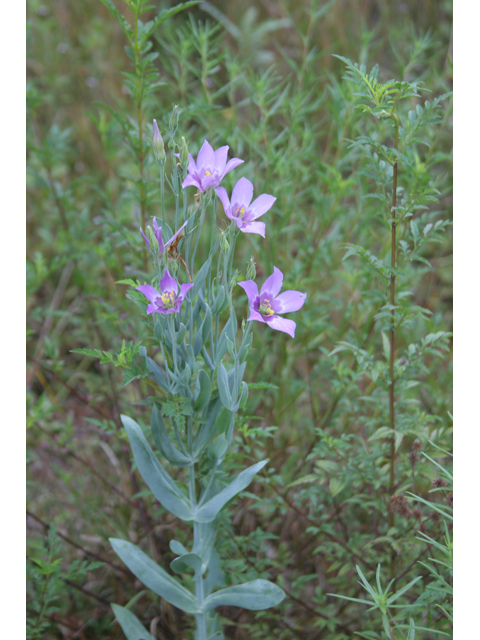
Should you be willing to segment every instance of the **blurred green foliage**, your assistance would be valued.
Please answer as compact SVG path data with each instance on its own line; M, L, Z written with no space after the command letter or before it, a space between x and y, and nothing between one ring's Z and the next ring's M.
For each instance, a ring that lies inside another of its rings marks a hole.
M451 328L451 240L449 227L437 243L418 246L418 263L410 263L404 275L410 303L427 311L412 318L399 339L398 351L416 362L399 401L401 415L410 416L397 450L395 524L388 528L388 441L379 430L385 426L385 392L381 385L386 323L374 317L384 300L385 288L359 250L345 261L348 244L386 260L390 245L378 199L368 198L378 182L367 167L368 145L351 142L365 136L391 147L391 125L355 108L359 101L337 54L371 67L379 63L379 80L421 81L430 94L409 98L399 116L405 125L418 105L449 92L452 84L451 1L383 3L371 0L249 2L204 2L167 20L150 38L159 87L142 97L140 120L144 133L139 137L138 99L129 87L130 60L121 27L98 0L43 2L27 2L28 82L28 198L27 225L29 550L32 565L50 522L65 536L60 562L51 558L30 577L29 609L46 608L36 638L123 638L107 603L129 605L157 638L191 638L188 623L174 608L140 587L118 563L106 540L113 535L141 544L153 558L173 559L168 541L188 535L152 498L133 469L119 418L124 408L150 395L142 377L121 388L137 361L138 343L147 336L140 314L132 317L120 279L141 277L146 265L137 227L158 210L160 198L155 164L148 145L153 117L168 132L173 105L179 105L177 142L184 136L195 156L205 137L214 147L229 143L231 155L246 160L226 185L244 175L254 182L256 194L271 193L278 199L266 217L266 240L249 235L240 247L236 266L245 277L249 257L254 256L259 281L279 265L285 273L285 288L306 291L309 299L297 318L296 341L257 326L246 380L252 383L248 403L237 426L234 459L239 467L270 457L264 476L247 490L220 532L221 558L243 558L222 563L229 582L266 576L284 588L288 596L279 608L256 613L222 609L227 638L351 638L356 631L370 638L386 638L382 617L362 604L330 597L328 593L363 599L355 565L373 585L378 563L395 590L422 576L402 597L395 638L411 638L408 619L415 618L416 639L451 636L448 571L451 537L449 521L422 501L451 506L450 489L429 494L437 463L448 469L451 442L451 358L448 340L440 352L433 343ZM422 132L429 146L413 142L408 172L399 167L399 186L410 193L432 188L438 201L418 202L413 217L418 229L452 217L451 98L441 101L440 120ZM86 567L80 585L58 584L77 560L93 559L105 562L100 570ZM41 603L49 565L54 567L55 607ZM71 351L83 348L101 350L116 367ZM128 115L132 144L112 110ZM173 4L157 1L147 19ZM248 312L239 294L237 317ZM136 418L148 420L141 404Z

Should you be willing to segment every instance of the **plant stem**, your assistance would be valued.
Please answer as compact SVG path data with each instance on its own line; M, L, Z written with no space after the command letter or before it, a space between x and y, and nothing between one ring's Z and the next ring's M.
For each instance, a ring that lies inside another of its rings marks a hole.
M146 220L145 201L144 163L143 134L142 105L142 98L143 92L140 94L141 85L142 81L141 77L142 73L140 67L140 52L138 38L138 22L139 16L138 9L135 5L133 8L134 16L134 48L135 70L137 78L137 101L136 99L137 113L138 131L139 141L138 158L140 178L140 204L142 228L145 229ZM145 245L142 251L145 272L147 269L147 251Z
M192 464L189 468L189 494L192 507L194 509L197 503L196 497L195 480L195 464ZM197 640L207 640L206 623L205 614L202 613L195 616L197 627ZM203 579L201 574L196 572L195 575L195 592L198 608L202 606L204 598L203 585ZM193 523L194 533L194 542L193 549L195 550L200 548L200 542L201 536L199 523L195 522ZM191 442L191 438L189 438L189 452L193 457L193 447ZM189 429L189 436L191 432L191 429ZM190 417L189 424L191 419Z
M174 319L173 314L170 314L170 330L172 345L172 353L173 357L174 371L175 375L178 375L177 358L177 346L176 342L175 323Z
M396 213L398 162L395 162L393 169L393 187L391 217L391 265L390 288L391 324L390 325L390 346L389 369L390 382L389 393L389 418L390 428L392 432L390 443L390 469L389 492L390 498L393 494L395 485L395 394L394 362L395 360L395 312L394 308L395 302L395 293L396 277L395 273L396 265ZM392 116L395 120L395 148L398 152L399 122L398 117L394 114ZM395 570L395 552L392 548L391 561L391 577L393 578ZM389 528L394 527L394 514L391 508L389 508Z
M160 165L160 178L161 200L161 209L162 223L165 227L165 166L162 162Z

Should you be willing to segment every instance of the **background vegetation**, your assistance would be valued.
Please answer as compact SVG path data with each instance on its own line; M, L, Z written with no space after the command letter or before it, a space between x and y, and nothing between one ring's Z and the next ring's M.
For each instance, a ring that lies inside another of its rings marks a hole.
M451 2L445 1L386 3L372 0L204 2L170 18L151 37L154 59L150 84L160 82L137 103L126 75L131 63L121 26L98 0L40 2L28 0L28 211L27 301L28 469L28 633L31 638L123 638L108 603L128 604L159 639L193 637L186 618L145 589L119 563L107 541L112 535L138 543L154 558L173 559L168 543L181 526L152 497L131 465L131 455L118 416L149 394L137 359L138 343L148 335L140 314L133 316L120 280L142 274L146 262L137 227L159 209L158 175L148 143L153 117L168 131L173 104L180 106L177 142L184 136L195 156L205 137L214 147L229 143L231 156L246 159L227 186L243 175L254 181L256 193L272 193L278 200L266 216L267 240L251 236L242 243L236 265L243 279L250 256L254 256L259 281L277 266L285 272L285 288L308 292L307 304L296 316L296 340L256 326L246 379L250 387L249 401L238 422L232 465L271 458L264 474L232 506L220 534L219 546L227 579L266 577L283 587L288 597L275 609L258 613L222 608L227 638L352 638L356 632L368 638L449 638L452 485L450 470L451 430L451 227L433 243L419 243L416 261L405 267L402 292L416 310L397 338L399 365L408 371L397 393L398 428L395 491L389 491L390 442L383 428L388 425L386 321L374 316L384 303L388 288L358 251L344 260L349 243L387 261L391 240L377 199L387 181L371 172L377 161L366 142L352 145L353 140L365 135L392 147L392 124L356 109L356 86L344 79L346 67L333 53L371 67L379 63L379 80L422 81L430 93L406 99L398 114L405 127L411 110L451 91ZM423 136L430 146L411 143L408 167L399 165L398 185L410 194L432 192L410 212L422 238L428 225L451 219L451 97L439 102L439 122L427 124ZM380 583L398 592L411 581L420 578L398 601L386 631L381 609L327 595L373 599L357 582L356 564L371 585L381 563ZM70 352L84 346L115 354L101 361ZM126 129L112 109L129 116L130 145ZM138 404L136 420L149 422L144 407ZM403 240L415 234L407 218ZM247 313L239 297L237 317ZM417 635L407 630L412 617ZM160 10L174 4L154 2Z

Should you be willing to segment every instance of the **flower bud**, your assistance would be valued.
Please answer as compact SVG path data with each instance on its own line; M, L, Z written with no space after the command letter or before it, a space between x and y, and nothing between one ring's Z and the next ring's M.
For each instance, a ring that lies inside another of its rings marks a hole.
M166 153L165 155L164 143L159 129L156 121L154 118L153 123L153 147L156 158L158 163L164 163L165 161Z
M184 166L188 164L188 147L184 137L182 137L182 140L180 154L180 161L182 165L183 166Z
M179 264L176 260L172 260L174 261L171 261L169 266L171 274L174 278L176 278L178 274L179 270Z
M232 275L231 277L230 284L230 288L231 286L230 292L232 292L236 285L240 274L237 268Z
M174 105L171 117L169 123L170 129L175 130L177 129L178 125L178 116L179 118L178 109L178 105Z
M147 226L146 230L146 234L149 242L149 248L155 255L158 251L158 242L154 231L151 226Z
M230 245L226 237L226 235L224 231L220 230L220 247L222 251L226 254L230 251Z
M255 280L256 274L256 267L255 262L253 256L251 256L248 265L246 276L247 280Z

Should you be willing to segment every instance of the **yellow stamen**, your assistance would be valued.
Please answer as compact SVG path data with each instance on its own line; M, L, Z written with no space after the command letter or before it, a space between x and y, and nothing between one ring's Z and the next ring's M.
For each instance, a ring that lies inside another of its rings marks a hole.
M175 294L173 290L170 291L165 293L161 294L161 299L165 307L168 309L173 307L175 302Z
M273 315L274 313L273 309L271 307L271 303L268 298L264 298L262 303L259 308L259 311L261 315L269 317Z
M212 174L207 170L206 169L205 175L207 176L211 176Z

